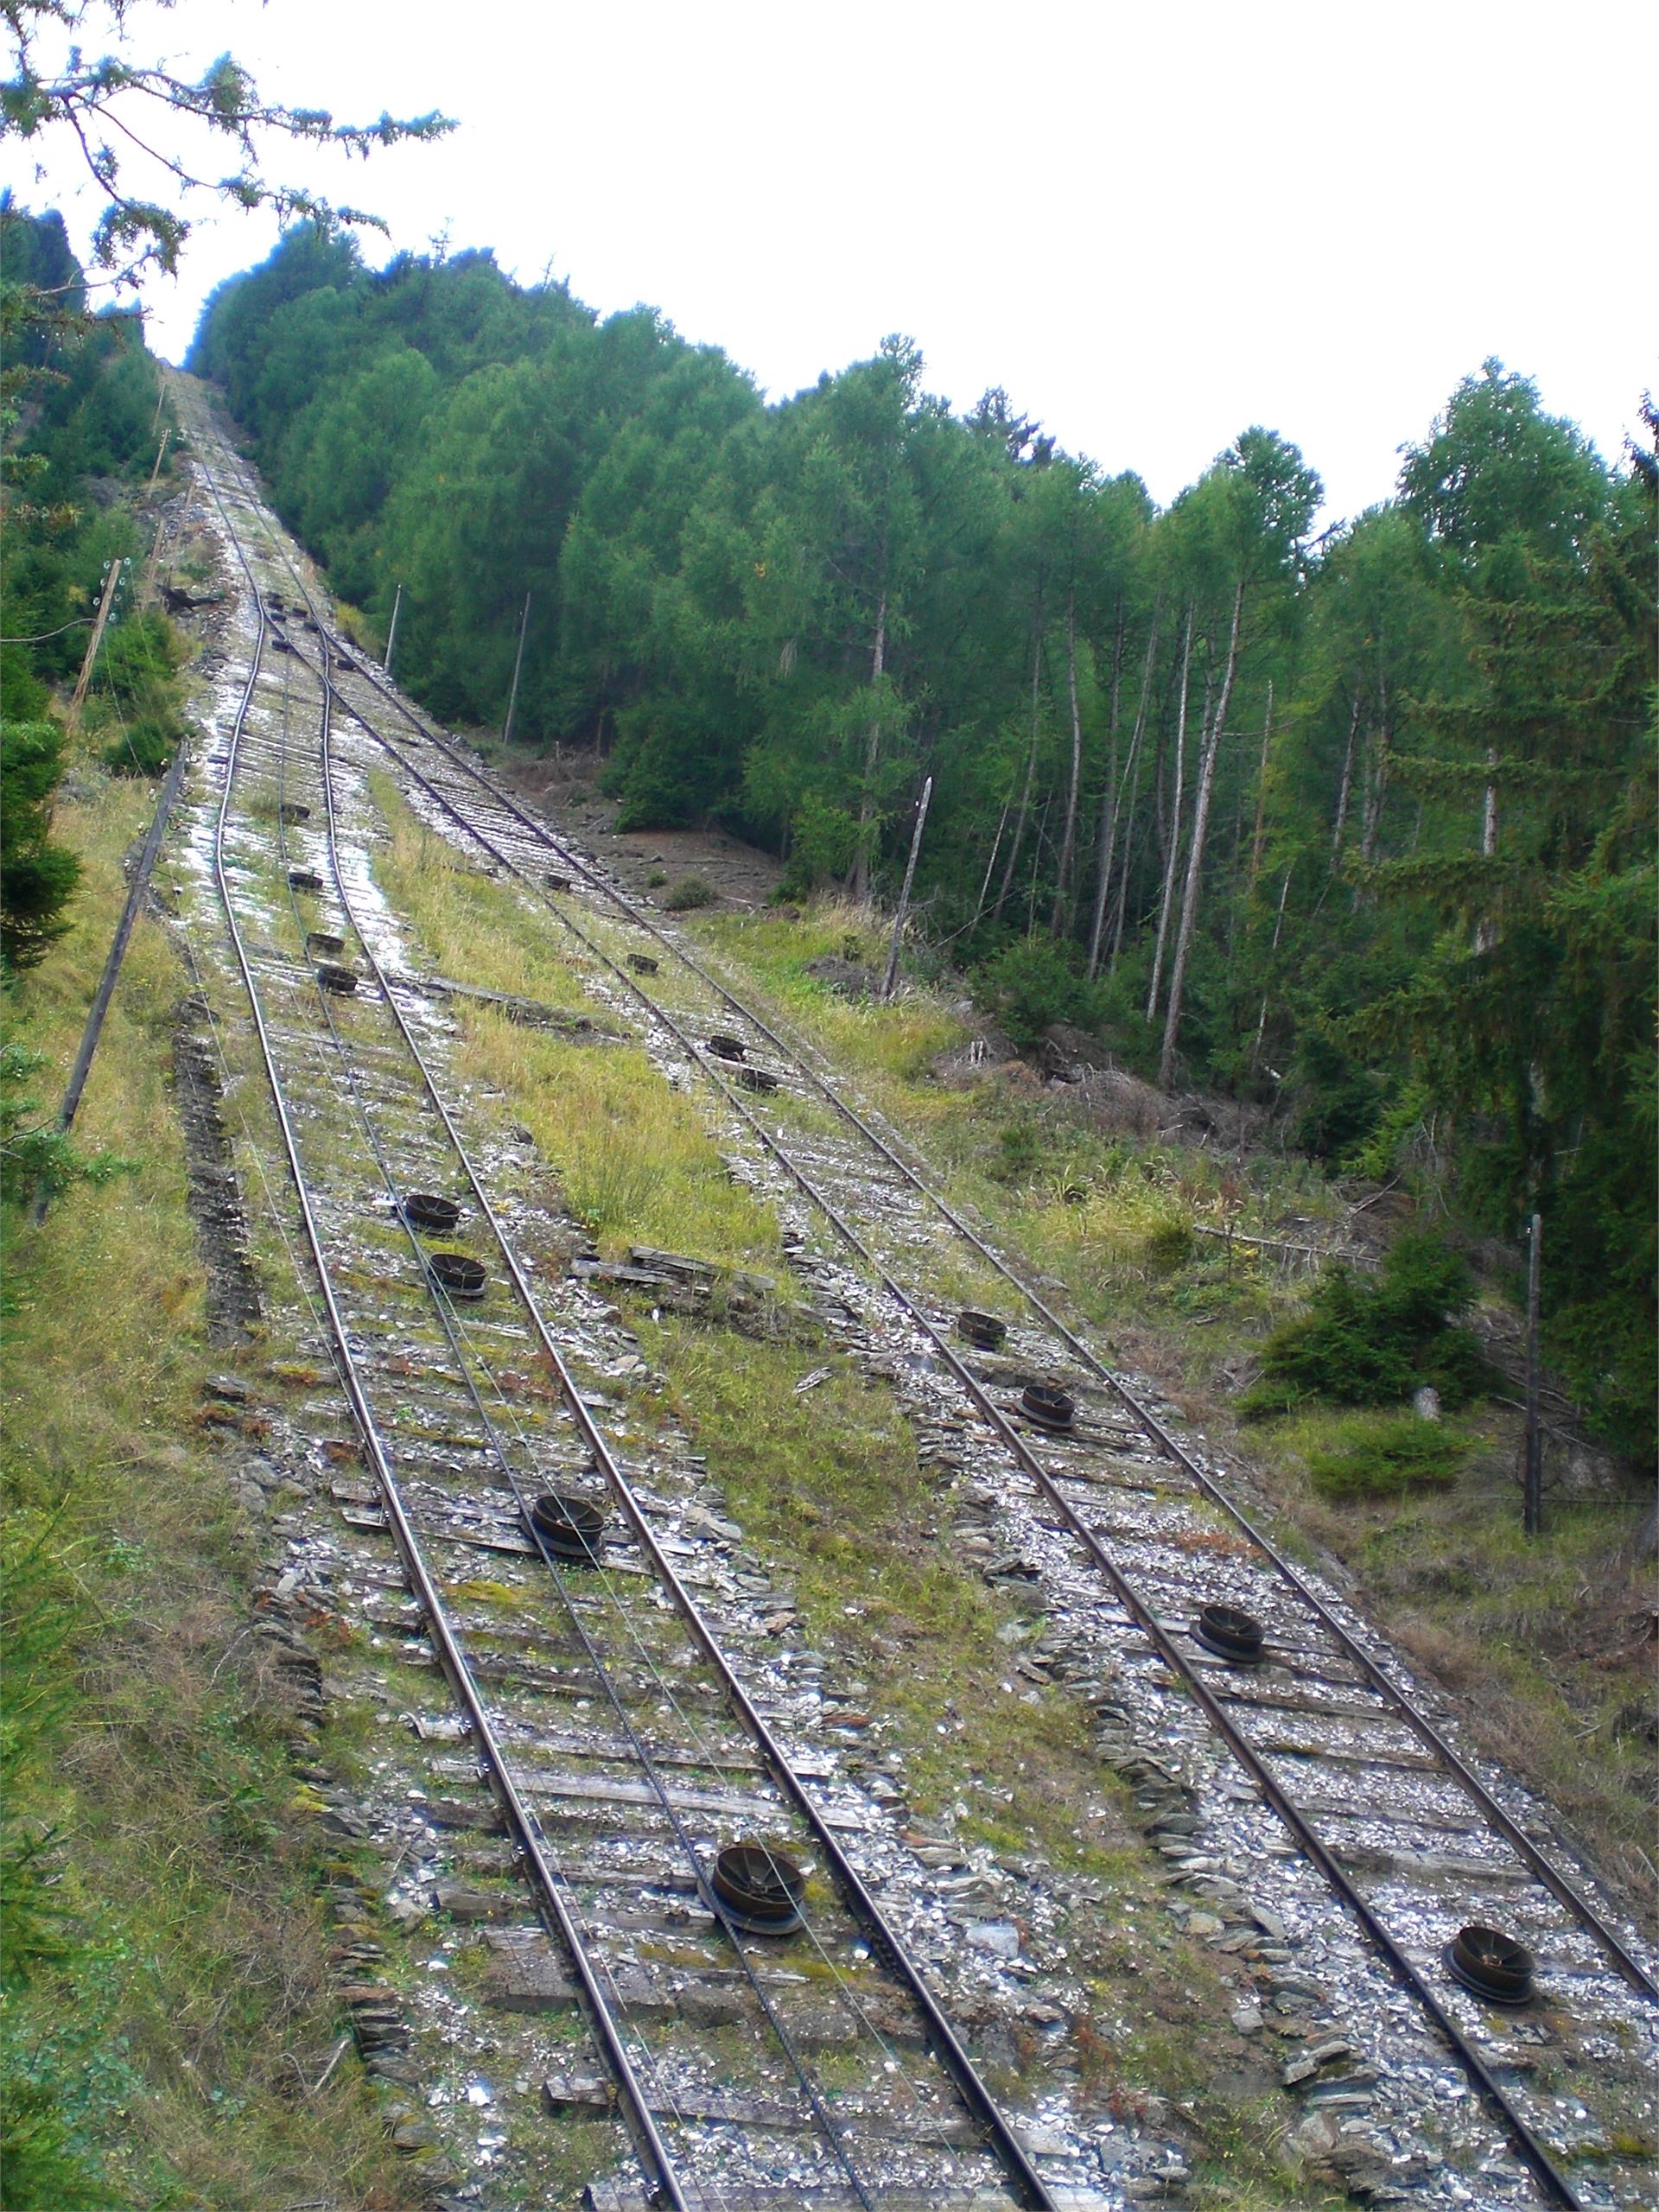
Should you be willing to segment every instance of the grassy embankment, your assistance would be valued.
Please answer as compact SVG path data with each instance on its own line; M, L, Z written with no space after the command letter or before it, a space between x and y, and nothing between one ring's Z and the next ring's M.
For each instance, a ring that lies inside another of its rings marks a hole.
M105 1186L70 1190L39 1230L7 1209L4 1494L8 1930L3 2020L9 2126L7 2202L18 2207L242 2207L315 2202L380 2212L412 2201L353 2065L316 2088L343 2027L327 1981L327 1931L315 1896L325 1863L315 1826L298 1809L288 1719L248 1629L254 1556L233 1513L218 1433L202 1424L203 1377L219 1365L205 1341L200 1266L186 1204L182 1144L166 1087L171 1011L186 982L163 931L139 920L76 1130L83 1148L118 1153L132 1169ZM72 932L5 995L10 1036L48 1058L30 1088L55 1101L124 897L120 856L149 817L155 785L106 779L81 761L82 801L59 804L55 830L85 864Z
M1292 2186L1271 2150L1281 2122L1265 2075L1236 2095L1208 2086L1214 2063L1249 2067L1249 2052L1224 2026L1227 2006L1214 1955L1171 1933L1152 1866L1126 1824L1122 1792L1091 1751L1084 1711L1070 1694L1034 1687L1014 1666L1026 1624L1016 1599L988 1586L952 1556L947 1503L918 1459L915 1436L889 1394L832 1356L830 1378L801 1395L796 1386L827 1357L823 1346L740 1335L715 1322L650 1319L642 1307L632 1323L666 1388L639 1392L630 1421L677 1417L703 1452L749 1545L788 1585L811 1643L830 1659L832 1681L870 1686L869 1758L900 1777L907 1798L923 1817L956 1808L959 1832L1008 1853L1039 1853L1064 1878L1096 1885L1103 1907L1081 1904L1065 1936L1092 1991L1092 2009L1075 2026L1074 2048L1095 2092L1132 2111L1145 2093L1182 2101L1198 2137L1201 2202L1243 2208L1282 2202ZM672 1091L637 1046L581 1045L509 1024L486 1007L458 1001L457 1071L474 1079L475 1108L529 1128L557 1182L556 1198L608 1248L654 1243L734 1268L777 1265L777 1226L769 1211L732 1185L692 1097ZM534 920L509 888L476 877L378 781L392 836L375 861L379 884L413 931L423 964L462 982L572 1005L582 984L555 927Z
M1516 1414L1486 1401L1445 1422L1440 1452L1402 1476L1387 1415L1311 1405L1293 1417L1240 1427L1231 1404L1241 1376L1271 1326L1301 1309L1310 1280L1266 1255L1193 1232L1226 1225L1306 1243L1309 1225L1340 1217L1342 1198L1310 1164L1260 1154L1243 1159L1089 1127L1063 1089L1045 1093L1020 1074L953 1088L934 1079L933 1062L967 1041L968 1027L941 994L914 988L890 1007L847 1002L804 971L859 928L855 911L835 906L784 918L698 917L693 932L836 1060L855 1070L863 1090L932 1162L942 1181L1066 1289L1123 1360L1155 1376L1185 1410L1254 1468L1293 1548L1333 1552L1357 1577L1366 1603L1415 1657L1467 1700L1468 1719L1488 1749L1527 1776L1573 1821L1611 1873L1647 1902L1659 1887L1653 1860L1652 1596L1630 1550L1640 1497L1551 1491L1544 1541L1529 1545L1520 1536Z

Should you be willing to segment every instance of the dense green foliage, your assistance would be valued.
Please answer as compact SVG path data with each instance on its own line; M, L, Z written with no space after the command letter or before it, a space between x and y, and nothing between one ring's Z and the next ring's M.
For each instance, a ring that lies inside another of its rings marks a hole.
M1387 1404L1432 1386L1451 1407L1465 1403L1490 1377L1474 1338L1456 1319L1473 1303L1474 1286L1466 1263L1436 1237L1418 1230L1398 1237L1374 1281L1338 1269L1321 1280L1305 1313L1273 1333L1263 1349L1260 1375L1242 1402L1247 1413L1282 1413L1311 1398L1327 1398L1354 1405Z
M0 386L0 456L4 461L0 536L3 588L0 605L0 972L33 965L67 925L65 911L79 875L74 858L49 836L53 800L65 763L66 731L50 713L53 690L73 684L111 561L132 562L141 541L119 493L142 486L159 437L159 379L136 316L89 315L83 277L57 214L33 218L0 194L0 328L7 364ZM105 762L120 773L158 774L181 733L174 678L180 650L170 624L157 612L137 613L124 576L93 672L88 727L102 737Z
M0 722L0 969L8 972L35 964L68 925L63 911L80 873L75 856L49 836L51 800L62 771L63 732L55 721Z
M1497 362L1465 381L1402 470L1398 499L1313 541L1319 480L1283 436L1253 427L1161 513L1133 475L1106 480L991 392L965 416L925 391L919 354L903 339L775 407L717 350L689 346L645 308L600 321L561 287L516 288L482 252L365 270L347 245L302 231L210 303L194 356L251 432L283 512L383 633L400 583L399 675L440 714L467 722L500 721L525 594L531 605L515 728L527 744L592 746L632 826L727 820L787 857L789 889L893 881L921 775L936 781L918 884L923 927L982 977L982 995L1027 1037L1058 1014L1100 1025L1125 1065L1270 1103L1288 1135L1333 1165L1429 1176L1471 1228L1512 1236L1535 1205L1547 1217L1553 1348L1614 1434L1634 1443L1652 1433L1653 474L1613 470Z

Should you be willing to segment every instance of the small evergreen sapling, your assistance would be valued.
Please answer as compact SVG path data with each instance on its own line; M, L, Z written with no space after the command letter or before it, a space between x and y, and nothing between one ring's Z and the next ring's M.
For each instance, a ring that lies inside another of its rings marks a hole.
M1430 1234L1419 1230L1399 1237L1376 1281L1369 1281L1346 1270L1335 1270L1317 1287L1306 1313L1273 1333L1263 1349L1260 1375L1240 1402L1246 1415L1262 1416L1285 1413L1309 1399L1324 1398L1355 1406L1399 1402L1426 1384L1433 1387L1450 1408L1465 1403L1490 1385L1491 1371L1473 1337L1458 1321L1474 1301L1474 1284L1464 1259Z

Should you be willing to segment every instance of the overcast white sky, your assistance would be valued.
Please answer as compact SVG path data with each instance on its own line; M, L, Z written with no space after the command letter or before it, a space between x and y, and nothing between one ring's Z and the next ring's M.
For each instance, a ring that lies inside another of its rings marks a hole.
M1495 353L1615 455L1656 373L1651 143L1638 90L1650 66L1651 1L1401 0L1383 10L1334 0L928 5L867 0L589 0L580 7L516 0L187 0L172 13L133 9L135 58L168 52L195 73L226 48L254 68L264 92L355 119L442 107L461 123L448 142L311 171L319 187L385 214L396 247L493 245L501 266L531 282L550 269L602 313L650 302L691 340L718 343L780 397L905 330L923 346L930 387L966 408L991 384L1109 471L1134 467L1166 502L1248 423L1260 422L1297 441L1327 481L1331 514L1351 513L1389 492L1402 442L1420 436L1459 378ZM203 206L181 280L149 285L153 343L179 358L210 287L269 249L271 226ZM51 197L10 145L7 180L36 207ZM91 189L65 213L84 230L99 207Z

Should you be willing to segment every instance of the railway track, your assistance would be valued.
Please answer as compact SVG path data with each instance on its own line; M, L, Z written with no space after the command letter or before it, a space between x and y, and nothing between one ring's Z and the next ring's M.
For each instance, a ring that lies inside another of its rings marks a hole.
M970 1414L978 1462L1014 1473L1081 1567L1106 1591L1109 1611L1185 1699L1483 2100L1538 2191L1557 2203L1633 2202L1611 2169L1568 2174L1554 2109L1494 2062L1491 1990L1505 1968L1493 1947L1459 1937L1465 1925L1494 1923L1535 1959L1550 2019L1590 2049L1653 2002L1651 1972L1519 1795L1478 1771L1365 1627L1285 1557L1242 1507L1226 1483L928 1181L925 1169L844 1095L812 1054L760 1017L673 932L637 906L348 653L331 668L326 622L314 606L320 677L437 827L481 853L602 970L611 1001L645 1014L667 1064L704 1080L770 1167L832 1231L858 1271L878 1284L932 1371L922 1394ZM963 1344L958 1319L930 1289L924 1262L942 1232L969 1255L992 1287L984 1336L1005 1335L999 1351ZM836 1139L796 1109L803 1099L831 1111ZM1194 1552L1192 1533L1220 1529L1231 1545Z
M759 2205L777 2195L779 2160L766 2139L788 2136L790 2184L823 2207L985 2207L1085 2201L1046 2183L842 1847L840 1834L722 1649L595 1416L497 1214L340 866L326 672L311 746L292 741L294 653L273 654L275 633L258 594L257 629L229 742L213 842L213 871L255 1030L334 1357L385 1523L546 1928L559 1943L657 2201L676 2207ZM467 1598L482 1554L537 1624L536 1652L602 1707L609 1726L598 1738L550 1724L547 1696L487 1678L480 1658L499 1657ZM654 1913L660 1934L702 1936L741 2003L701 2037L682 2013L664 2023L616 1952ZM836 2080L860 2087L830 2092L779 1976L779 1934L809 1952L836 2012ZM748 2016L770 2054L764 2096L733 2097L721 2031ZM276 746L250 733L249 709L280 658L283 696ZM644 1567L671 1605L644 1622L618 1573ZM557 1377L560 1422L522 1373L527 1344ZM457 1192L461 1217L433 1250L431 1196ZM575 1794L545 1764L576 1751L594 1779ZM399 1433L411 1410L444 1449L406 1446ZM572 1503L563 1519L537 1506L554 1495ZM794 1868L823 1868L797 1897ZM757 2101L771 2113L753 2148Z

